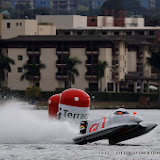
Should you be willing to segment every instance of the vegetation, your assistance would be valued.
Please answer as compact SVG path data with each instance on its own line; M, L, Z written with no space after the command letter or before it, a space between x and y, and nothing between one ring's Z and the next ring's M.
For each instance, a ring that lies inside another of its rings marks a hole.
M26 97L33 100L33 101L40 98L41 96L41 91L39 87L35 86L31 87L26 88L25 95Z
M76 57L72 57L74 58L68 58L70 59L66 60L66 66L67 72L68 82L67 82L68 84L68 88L71 88L71 84L75 84L75 76L79 76L79 73L77 69L76 68L77 65L83 63Z
M100 92L102 92L102 79L104 76L105 70L108 65L109 64L105 61L102 61L98 60L97 64L94 64L94 67L97 73L97 78L99 82L100 86Z
M45 65L40 63L41 62L37 63L37 62L34 58L31 63L28 63L23 66L23 68L25 71L25 72L21 77L21 81L25 79L29 81L31 85L31 86L35 86L37 81L38 79L39 81L40 75L40 70L45 68Z
M160 48L156 49L152 49L150 52L151 56L150 58L147 58L148 64L149 64L155 69L157 74L158 88L158 101L160 104Z
M2 86L2 82L5 78L5 71L11 72L11 65L10 67L11 63L13 65L14 64L14 60L13 60L10 58L6 56L4 56L1 52L0 54L0 89Z

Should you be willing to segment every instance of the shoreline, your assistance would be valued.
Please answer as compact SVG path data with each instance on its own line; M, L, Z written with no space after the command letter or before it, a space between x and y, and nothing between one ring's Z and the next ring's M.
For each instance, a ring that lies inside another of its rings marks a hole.
M156 102L152 102L145 106L146 105L142 105L138 102L91 102L90 108L91 110L100 109L116 109L120 108L133 109L160 109L160 105ZM48 109L47 102L36 102L36 104L35 104L37 109Z

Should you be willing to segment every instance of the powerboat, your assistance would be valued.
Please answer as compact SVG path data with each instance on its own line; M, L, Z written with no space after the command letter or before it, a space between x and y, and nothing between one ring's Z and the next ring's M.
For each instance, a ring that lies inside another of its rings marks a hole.
M123 141L140 136L149 132L153 130L157 125L158 124L144 124L142 123L143 119L141 117L137 116L136 112L133 112L133 114L130 114L127 110L123 108L119 108L110 115L109 116L94 120L87 120L81 121L80 126L80 134L76 137L73 140L75 144L81 144L81 145L104 139L108 139L109 140L109 144L113 145L122 141Z

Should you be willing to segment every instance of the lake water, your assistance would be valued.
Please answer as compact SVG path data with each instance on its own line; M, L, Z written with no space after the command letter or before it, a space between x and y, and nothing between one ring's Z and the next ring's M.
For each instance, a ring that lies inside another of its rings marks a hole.
M138 160L136 159L145 160L160 160L160 110L129 110L130 113L135 112L144 119L144 122L155 123L159 124L153 131L147 134L140 137L125 141L113 146L108 144L108 140L103 140L92 143L85 145L77 145L73 143L72 139L78 134L79 130L79 126L65 122L53 121L48 118L48 112L45 110L30 110L32 106L16 101L11 101L0 105L0 160L79 160L101 160L105 159L114 160ZM109 110L90 110L90 114L89 119L102 118L100 117L107 116L115 110Z

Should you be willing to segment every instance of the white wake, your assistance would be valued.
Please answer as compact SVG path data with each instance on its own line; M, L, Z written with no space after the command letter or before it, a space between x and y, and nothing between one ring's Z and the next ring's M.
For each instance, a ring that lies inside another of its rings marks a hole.
M23 103L18 102L20 101L13 100L9 101L4 104L0 105L0 143L31 143L47 143L45 144L52 143L73 143L72 138L73 138L77 135L78 131L78 126L73 125L75 124L71 124L68 122L61 122L56 120L52 120L48 118L48 116L47 111L42 111L26 109L31 107L29 106L31 105L25 104L25 108Z

